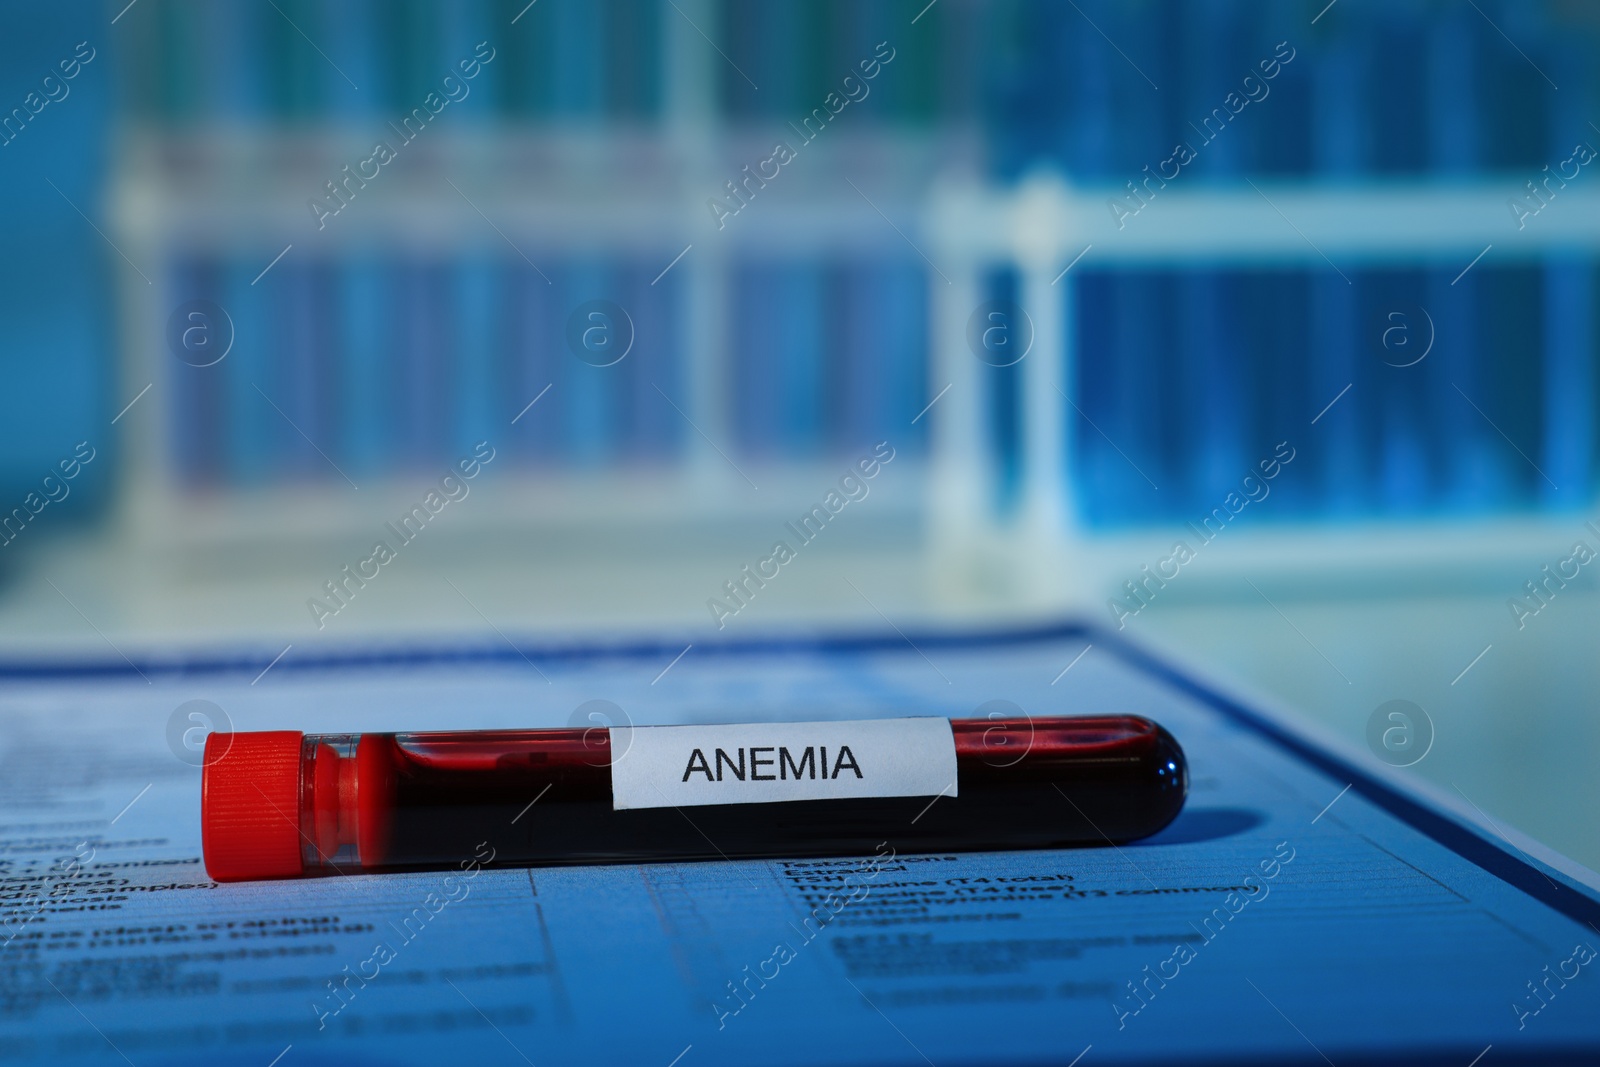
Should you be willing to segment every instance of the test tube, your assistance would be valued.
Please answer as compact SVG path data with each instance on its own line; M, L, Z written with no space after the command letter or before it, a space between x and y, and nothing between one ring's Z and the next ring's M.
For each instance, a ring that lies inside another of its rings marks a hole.
M868 855L886 844L902 854L1117 844L1156 833L1175 818L1186 796L1187 774L1183 751L1166 729L1140 716L974 719L929 718L683 727L531 729L408 733L314 734L286 731L210 735L206 743L202 789L203 844L207 871L218 881L452 868L474 862L526 866Z

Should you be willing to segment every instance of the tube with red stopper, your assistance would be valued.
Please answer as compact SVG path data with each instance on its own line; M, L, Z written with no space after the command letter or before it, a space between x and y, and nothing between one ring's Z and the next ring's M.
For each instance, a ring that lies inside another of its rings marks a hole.
M202 792L203 843L207 871L217 881L446 868L491 854L496 864L527 866L773 857L869 855L886 841L900 852L999 850L1119 843L1156 833L1176 817L1187 793L1184 753L1165 729L1140 716L1035 719L913 718L832 722L314 735L288 731L210 735L206 743Z

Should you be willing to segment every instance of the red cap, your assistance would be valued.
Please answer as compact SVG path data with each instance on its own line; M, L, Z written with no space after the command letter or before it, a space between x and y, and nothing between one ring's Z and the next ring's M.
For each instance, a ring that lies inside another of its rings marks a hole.
M207 737L204 753L201 806L204 862L209 876L218 882L300 876L303 872L300 821L300 782L302 734L293 730L235 734L213 733Z

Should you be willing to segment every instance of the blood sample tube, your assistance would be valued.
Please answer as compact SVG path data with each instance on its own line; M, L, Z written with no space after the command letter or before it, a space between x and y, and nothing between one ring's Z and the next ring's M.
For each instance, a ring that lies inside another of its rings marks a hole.
M902 853L1046 848L1123 842L1156 833L1178 815L1187 791L1184 753L1166 729L1138 716L1029 719L909 719L634 728L578 728L416 733L310 734L287 732L213 734L207 739L201 792L205 867L216 881L463 867L474 861L529 866L777 857L869 855L885 843Z

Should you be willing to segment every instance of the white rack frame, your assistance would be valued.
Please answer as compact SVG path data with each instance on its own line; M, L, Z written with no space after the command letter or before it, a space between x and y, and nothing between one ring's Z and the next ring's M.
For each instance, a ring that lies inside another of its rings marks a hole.
M742 158L749 134L691 137L680 144L672 133L630 141L622 137L504 136L477 130L415 143L410 168L380 175L319 232L305 201L351 157L348 130L288 136L266 152L251 138L133 131L110 203L117 243L153 276L150 285L130 274L121 285L123 384L128 395L155 385L123 422L127 474L118 496L121 527L142 544L178 555L204 546L282 536L310 538L366 530L376 506L404 509L415 495L416 478L383 478L356 499L331 471L327 484L199 491L181 486L167 458L172 376L186 370L165 347L166 316L182 299L159 266L184 253L255 251L263 267L291 241L291 255L338 259L344 249L386 247L445 257L472 245L514 258L503 240L538 257L608 250L657 260L663 269L690 244L694 245L671 269L686 302L677 349L685 355L681 395L671 398L686 414L683 460L662 470L617 468L597 476L520 471L496 507L473 508L480 530L581 529L587 523L637 527L676 521L687 512L710 522L789 518L798 498L823 495L843 471L842 459L761 465L736 453L722 390L728 380L727 295L737 254L775 248L788 255L878 250L899 239L878 213L880 207L912 228L922 199L899 173L869 203L845 187L828 165L855 152L860 137L841 129L813 148L812 172L783 176L784 204L755 201L719 233L704 202L731 173L725 160ZM576 158L601 171L642 151L661 155L664 171L636 184L586 185L569 173L519 181L519 161L536 152ZM875 513L891 512L901 525L921 524L921 462L908 455ZM251 155L291 163L266 174L249 166ZM843 187L849 197L817 194L820 178ZM903 145L909 159L931 151L925 138ZM725 451L767 491L754 494Z
M1106 203L1128 189L1076 187L1045 173L1012 190L936 181L924 202L926 156L876 132L852 142L850 129L830 130L782 182L811 187L770 212L757 202L719 234L707 230L704 200L738 169L737 132L722 127L715 104L718 69L694 26L714 17L711 0L680 0L685 16L664 22L662 119L658 131L588 135L548 130L522 140L469 122L455 135L445 122L405 150L409 160L331 225L332 236L311 234L304 201L370 140L371 130L342 130L311 144L256 129L230 143L226 132L130 131L110 199L118 242L138 263L164 263L174 243L257 240L267 261L288 240L351 240L396 231L411 245L450 247L474 232L493 242L476 213L438 181L444 173L497 176L468 188L477 204L520 243L651 247L667 258L692 242L695 250L684 260L686 395L677 399L696 425L682 470L642 485L623 475L604 493L546 478L529 487L579 523L652 518L687 499L707 517L760 513L771 504L740 499L743 483L706 440L730 441L721 388L727 377L726 301L730 252L741 245L836 250L896 240L870 206L839 183L830 161L863 154L903 173L888 183L900 194L873 195L930 260L930 397L951 389L927 414L933 437L924 495L908 487L905 514L925 517L938 573L968 569L1007 576L1023 591L1100 584L1117 569L1093 564L1096 556L1140 554L1161 532L1091 537L1081 527L1069 478L1071 438L1059 398L1077 366L1063 268L1091 244L1082 264L1123 263L1466 263L1492 243L1494 261L1600 247L1600 197L1577 182L1519 232L1505 204L1533 175L1488 176L1461 183L1207 185L1187 175L1139 188L1152 202L1119 227ZM160 338L175 296L159 276L151 287L125 276L121 293L126 394L158 384L124 422L128 446L120 513L140 542L183 546L261 529L249 515L316 515L305 531L364 521L334 495L301 489L230 492L208 498L179 490L162 459L168 392L158 385L175 367ZM966 318L980 301L980 272L991 265L1016 265L1022 276L1020 302L1033 317L1035 353L1023 363L1022 507L1016 519L1002 519L989 506L996 469L983 455L975 360L965 343ZM555 211L530 194L524 178L552 158L603 173L624 173L640 151L657 153L664 169L639 186L586 181L551 190ZM1437 530L1426 524L1384 525L1359 553L1324 545L1334 559L1409 558L1437 552ZM1568 528L1561 517L1500 522L1473 544L1513 544ZM1233 538L1257 561L1319 541L1325 528L1310 526L1301 534ZM185 186L175 158L220 154L229 183L221 196L203 183ZM794 468L773 476L803 487L832 472ZM1038 581L1039 559L1055 561L1062 581ZM526 522L549 507L508 511L507 522Z
M1037 173L1010 191L953 182L935 187L922 219L930 256L949 284L932 283L932 390L950 388L938 411L930 453L930 531L937 575L948 590L999 585L1010 599L1053 604L1065 596L1097 600L1140 575L1140 566L1166 555L1182 527L1096 535L1084 529L1071 480L1073 442L1063 399L1077 364L1069 289L1075 284L1071 267L1139 264L1272 265L1307 268L1437 264L1465 269L1488 251L1494 263L1535 261L1561 253L1600 254L1600 192L1580 185L1561 190L1546 210L1519 229L1507 202L1524 191L1525 175L1491 175L1466 183L1423 181L1352 184L1297 182L1141 185L1142 211L1119 219L1108 203L1134 204L1126 187L1074 187L1054 173ZM1582 517L1556 515L1480 520L1464 534L1458 520L1374 523L1332 531L1320 524L1233 532L1205 551L1214 576L1302 569L1310 557L1331 583L1386 568L1441 567L1508 559L1569 545L1582 527ZM985 459L977 359L967 345L966 319L979 304L982 273L997 266L1014 267L1020 275L1019 301L1034 325L1034 348L1022 363L1021 506L1012 518L995 514L999 465Z

